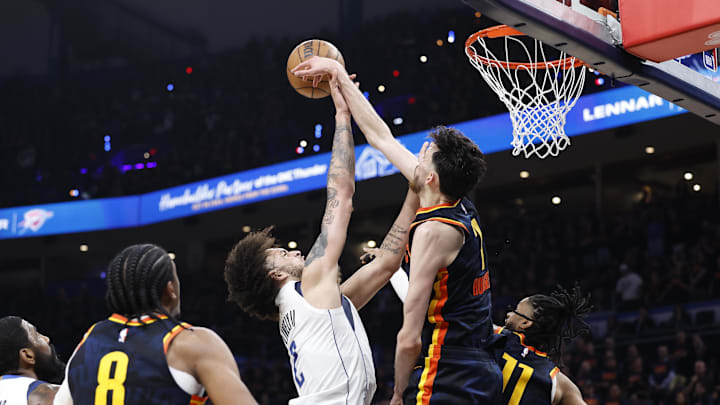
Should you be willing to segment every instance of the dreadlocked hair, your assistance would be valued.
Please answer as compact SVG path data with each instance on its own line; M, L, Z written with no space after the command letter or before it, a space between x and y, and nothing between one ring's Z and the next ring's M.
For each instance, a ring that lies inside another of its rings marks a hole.
M15 316L7 316L0 319L0 347L0 376L13 372L17 372L20 366L20 360L19 353L20 349L32 347L27 331L22 325L22 318Z
M280 288L277 282L270 277L268 267L266 263L267 250L275 245L276 239L270 235L271 227L257 232L252 232L239 241L228 254L225 264L224 275L228 290L228 301L236 303L242 310L259 319L278 320L279 316L278 308L275 304L275 298Z
M138 244L129 246L116 255L108 266L106 303L110 310L129 319L137 318L143 315L147 315L154 319L160 319L154 314L159 312L177 324L182 324L162 307L162 296L167 283L173 279L173 267L172 260L166 251L157 245L149 244Z
M524 331L528 344L548 353L557 364L561 365L562 345L565 340L571 340L578 336L589 332L589 326L584 320L592 308L590 301L590 295L583 296L577 284L573 289L569 291L560 286L550 296L538 294L529 297L529 301L533 307L533 324Z

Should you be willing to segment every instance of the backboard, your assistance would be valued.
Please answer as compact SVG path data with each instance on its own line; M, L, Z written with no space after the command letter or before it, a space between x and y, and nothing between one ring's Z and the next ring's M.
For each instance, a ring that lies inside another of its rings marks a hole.
M713 75L699 69L689 67L677 60L671 60L659 63L641 59L626 52L622 46L622 30L619 23L612 17L599 14L594 10L581 4L579 0L484 0L463 0L469 5L491 19L514 28L555 48L584 61L590 66L615 80L640 87L720 126L720 82L713 80Z

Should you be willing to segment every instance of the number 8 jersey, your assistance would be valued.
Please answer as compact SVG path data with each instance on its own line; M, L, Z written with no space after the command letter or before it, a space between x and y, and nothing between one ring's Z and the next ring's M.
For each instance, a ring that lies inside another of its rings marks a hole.
M187 389L204 395L204 391L192 376L179 370L170 369L166 359L166 355L171 342L179 333L192 327L187 324L178 325L162 314L156 319L146 317L131 321L121 315L113 314L109 319L98 322L90 328L83 338L68 364L66 381L74 404L112 405L139 404L172 405L203 405L206 399L186 392ZM182 382L184 387L178 386L178 381Z

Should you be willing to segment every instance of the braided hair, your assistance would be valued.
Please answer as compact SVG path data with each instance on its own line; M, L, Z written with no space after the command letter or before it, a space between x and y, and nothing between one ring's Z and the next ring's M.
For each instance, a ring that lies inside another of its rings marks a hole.
M590 301L590 295L584 297L578 285L569 291L560 286L550 296L539 294L530 296L529 301L533 308L533 323L524 333L528 344L548 353L556 362L560 361L563 341L572 339L578 336L589 332L589 326L584 320L592 308Z
M20 349L32 347L27 331L22 325L22 318L15 316L7 316L0 319L0 347L0 376L17 371L20 366L20 357L19 353Z
M136 318L145 315L158 319L153 313L157 312L162 313L174 322L180 324L177 320L163 308L162 301L163 292L168 282L173 279L173 263L167 252L159 246L151 244L139 244L129 246L115 256L108 267L106 303L111 311L122 315L129 319Z

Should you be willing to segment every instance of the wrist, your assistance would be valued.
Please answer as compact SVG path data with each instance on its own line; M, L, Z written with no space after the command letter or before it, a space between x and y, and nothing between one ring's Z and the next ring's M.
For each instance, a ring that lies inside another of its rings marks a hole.
M341 121L339 120L345 121L349 121L351 116L350 112L348 111L336 111L335 117L336 121Z

